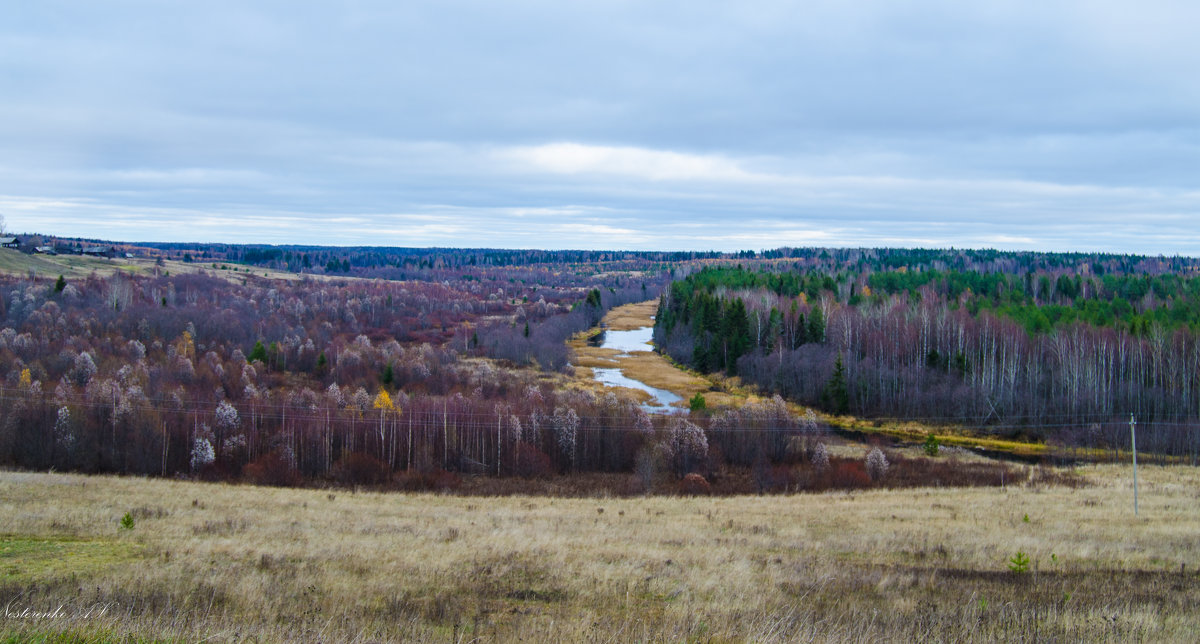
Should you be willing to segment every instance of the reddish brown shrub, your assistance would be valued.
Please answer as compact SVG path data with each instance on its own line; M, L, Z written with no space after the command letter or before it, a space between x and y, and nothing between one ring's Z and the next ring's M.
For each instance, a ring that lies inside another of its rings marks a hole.
M525 442L517 444L514 467L514 473L518 476L525 478L547 478L552 474L553 470L549 456L534 446Z
M999 486L1025 480L1025 474L1003 463L993 462L964 462L949 458L908 458L895 454L885 482L885 486L896 488L925 486L936 487L945 486L962 487ZM1061 484L1070 484L1065 480L1055 482Z
M789 490L797 480L792 468L786 465L772 465L762 457L755 461L751 471L758 493L779 492Z
M680 492L685 495L711 495L711 487L706 479L699 474L694 473L690 473L683 478L680 484Z
M275 450L248 464L243 469L243 476L250 482L258 485L281 486L298 486L301 482L301 477L294 467L291 458L279 450Z
M219 461L214 462L203 466L195 472L195 476L200 480L209 482L226 481L230 480L234 478L237 470L230 471L226 463Z
M829 473L830 486L836 489L850 489L871 487L872 481L866 470L865 463L861 461L839 459L832 464Z
M396 486L405 491L452 491L457 489L462 485L462 481L458 475L444 470L436 469L428 471L419 471L411 470L396 474L394 479Z
M444 470L436 470L432 476L432 489L438 491L452 491L458 489L462 484L461 478L455 473Z
M387 465L381 461L364 453L354 452L344 456L335 464L332 472L335 480L344 485L380 485L386 483L390 477L390 471Z

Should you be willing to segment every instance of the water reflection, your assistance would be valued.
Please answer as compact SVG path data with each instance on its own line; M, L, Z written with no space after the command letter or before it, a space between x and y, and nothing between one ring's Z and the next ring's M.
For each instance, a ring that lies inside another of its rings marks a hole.
M648 392L652 397L650 401L642 405L643 409L651 413L669 411L668 407L674 402L681 400L679 396L668 391L652 387L640 381L625 376L620 368L593 368L593 373L596 380L606 385L624 387Z
M619 368L593 368L593 373L596 380L606 385L623 387L645 391L651 395L651 400L641 406L646 412L659 413L670 411L670 404L680 401L681 397L669 391L653 387L629 377ZM643 327L638 329L623 331L606 330L589 341L595 346L617 350L624 356L637 351L653 351L652 341L653 327Z
M594 346L618 350L624 354L636 351L653 351L652 341L653 327L643 327L638 329L623 331L606 330L591 339L590 343Z

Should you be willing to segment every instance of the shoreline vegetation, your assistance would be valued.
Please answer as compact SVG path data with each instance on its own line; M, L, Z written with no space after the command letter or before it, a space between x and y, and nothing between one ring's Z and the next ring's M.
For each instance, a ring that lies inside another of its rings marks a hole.
M587 341L605 330L601 326L596 326L574 336L569 344L575 355L576 380L587 386L597 385L590 369L594 367L616 367L622 369L626 376L655 388L667 390L677 395L685 402L699 392L712 399L715 406L740 406L746 399L712 391L712 382L700 376L688 373L672 363L664 356L655 352L637 351L623 356L614 350L593 346ZM625 331L653 326L653 316L658 304L657 299L614 307L602 319L608 330ZM636 389L620 388L622 393L643 401L649 397L647 393ZM675 407L664 411L683 411L687 409Z
M1086 485L1031 483L1003 487L881 490L795 495L712 497L552 498L522 495L502 498L273 488L146 478L0 471L0 513L9 518L0 537L0 595L10 608L0 624L3 640L96 641L152 640L524 641L749 641L942 640L1193 641L1200 628L1200 565L1194 545L1200 530L1200 469L1173 466L1141 468L1141 515L1133 517L1130 467L1096 464L1076 470ZM19 618L27 610L43 619Z

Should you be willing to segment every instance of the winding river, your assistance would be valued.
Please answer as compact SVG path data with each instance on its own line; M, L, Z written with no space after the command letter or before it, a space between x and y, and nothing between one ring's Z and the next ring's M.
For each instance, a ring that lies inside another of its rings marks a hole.
M651 395L650 400L641 406L647 413L667 413L672 411L671 404L680 401L681 397L669 391L653 387L626 375L623 369L618 367L610 368L594 367L592 371L596 380L608 386L624 387L644 391ZM652 341L653 327L647 326L631 330L606 330L589 340L589 344L601 348L617 350L621 353L617 357L628 356L634 352L644 351L649 352L653 351Z

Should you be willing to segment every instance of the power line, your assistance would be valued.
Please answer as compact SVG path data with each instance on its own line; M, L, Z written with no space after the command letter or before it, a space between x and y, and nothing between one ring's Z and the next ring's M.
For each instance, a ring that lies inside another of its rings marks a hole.
M372 408L359 412L342 407L324 406L285 410L275 403L264 403L264 410L234 405L241 419L265 421L308 423L373 423L379 420L379 410ZM500 413L449 409L439 410L435 400L420 405L429 409L403 410L398 414L386 414L399 419L414 418L416 422L431 425L442 423L447 418L485 428L496 420L515 415L525 424L535 411L546 426L553 424L554 412L539 407L524 413L524 418L510 409ZM778 421L749 419L749 423L766 422L766 427L714 427L710 420L707 431L715 433L804 433L814 431L805 427L799 417L792 416ZM950 429L964 430L987 434L1010 430L1075 428L1089 431L1096 422L1044 423L975 426L958 426ZM575 414L580 423L602 426L579 426L576 431L598 432L611 431L643 431L643 427L624 423L612 423L610 414ZM129 404L130 411L149 412L165 415L174 414L198 418L213 416L216 404L211 411L195 406L176 407L133 402ZM52 405L101 410L110 410L130 401L111 402L78 397L55 401ZM1178 421L1141 421L1142 426L1173 428L1187 430L1200 429L1200 421L1191 423ZM1100 423L1101 427L1124 427L1124 421L1113 420ZM13 388L0 388L4 392L21 391ZM669 419L674 416L655 414L650 418L657 416ZM683 416L683 410L678 410L682 418L692 420L691 416ZM938 427L928 428L936 434ZM630 412L631 406L619 411Z

